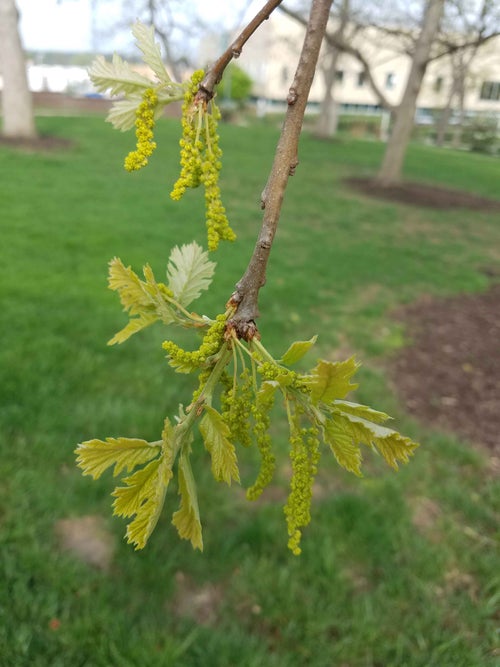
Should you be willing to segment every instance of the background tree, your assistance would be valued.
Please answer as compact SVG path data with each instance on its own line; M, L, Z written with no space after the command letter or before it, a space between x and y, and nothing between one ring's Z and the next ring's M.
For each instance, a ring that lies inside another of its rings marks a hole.
M162 45L163 57L167 69L172 77L179 81L183 79L183 71L187 65L194 66L192 59L192 48L193 40L200 35L204 26L191 0L120 0L120 21L113 20L113 25L107 30L115 35L117 31L127 36L130 34L130 26L136 19L154 27L155 35ZM99 2L104 3L108 0L97 0Z
M421 27L414 49L410 70L401 102L393 111L394 122L392 130L377 178L380 184L387 186L401 180L404 159L413 127L418 96L430 57L432 46L438 31L444 8L444 0L427 0L422 18Z
M242 104L247 100L250 95L252 90L253 82L251 78L242 68L232 62L227 68L223 79L218 87L218 101L230 100Z
M474 62L478 54L489 41L500 34L500 4L491 0L482 0L478 2L469 2L465 0L448 0L445 6L445 13L440 32L437 38L437 58L448 57L450 75L447 99L437 121L436 145L443 145L454 111L456 122L453 127L453 146L458 147L465 118L465 98L468 85L473 75Z
M28 85L24 52L22 46L18 28L19 14L14 0L0 0L0 69L3 79L2 102L3 126L2 132L5 137L28 139L34 139L36 135L32 98Z

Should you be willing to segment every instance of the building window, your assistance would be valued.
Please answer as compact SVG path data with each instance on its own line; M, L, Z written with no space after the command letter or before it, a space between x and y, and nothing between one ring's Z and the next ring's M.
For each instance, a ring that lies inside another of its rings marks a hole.
M386 75L385 82L385 88L388 89L393 89L395 86L396 78L394 73L389 71Z
M482 83L480 94L480 99L484 100L499 101L500 99L500 82L496 81L497 82L490 81L486 81Z
M439 93L440 92L441 92L443 85L443 77L441 76L437 76L434 82L434 86L433 87L435 92Z
M366 81L366 72L364 71L360 71L362 72L358 72L357 79L357 86L359 87L363 87Z
M338 83L342 83L344 79L344 71L342 70L336 70L335 75L335 81Z

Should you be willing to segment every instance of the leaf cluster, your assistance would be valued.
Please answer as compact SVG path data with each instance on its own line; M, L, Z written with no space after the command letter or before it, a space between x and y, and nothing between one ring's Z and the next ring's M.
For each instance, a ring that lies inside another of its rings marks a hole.
M157 97L158 101L154 111L155 118L159 118L167 104L183 99L185 89L185 85L172 81L163 63L160 49L154 38L154 26L147 26L138 21L132 26L132 32L136 40L136 44L143 54L143 60L150 69L153 75L152 79L145 76L134 69L132 65L115 53L111 61L107 61L103 56L97 56L89 70L89 76L97 91L104 93L108 90L111 97L121 96L122 98L114 102L107 119L117 129L124 131L131 129L135 125L137 112L147 90L152 89Z
M274 359L259 340L247 342L238 339L230 325L231 309L211 320L186 311L185 307L209 286L214 265L195 243L172 250L167 269L167 284L157 283L150 268L145 266L143 280L118 260L111 261L110 288L118 292L122 304L132 317L128 325L109 342L120 342L153 321L195 327L205 332L198 350L189 352L168 341L164 343L171 365L179 372L198 374L198 384L185 411L181 406L174 425L166 418L161 440L150 443L140 439L112 438L84 442L77 447L77 462L84 472L96 478L109 468L113 468L115 476L123 472L130 473L114 491L114 514L132 519L127 528L127 539L138 548L144 547L158 520L169 483L176 471L180 505L171 519L181 538L188 539L195 548L203 549L202 529L196 486L190 463L196 424L209 457L213 478L229 485L240 480L236 445L255 445L260 453L261 463L257 478L247 491L248 499L256 499L274 478L276 455L269 431L272 406L280 395L290 426L290 456L292 472L289 496L284 508L289 538L288 547L299 555L302 530L309 523L313 484L321 454L321 443L332 452L340 466L361 476L362 444L380 453L389 465L397 469L399 463L406 463L417 445L382 424L390 417L369 407L346 400L347 395L358 386L351 381L359 365L353 358L340 362L320 361L306 374L291 369L315 343L316 339L294 342L279 360Z
M254 483L247 490L248 499L255 500L272 481L276 465L275 444L269 433L275 401L280 398L289 426L289 452L292 473L288 498L284 508L288 534L288 546L294 554L299 554L302 531L310 522L313 485L323 448L331 451L339 465L360 477L363 445L380 454L391 468L407 462L418 445L383 424L390 418L384 413L346 399L357 386L352 380L359 366L353 357L342 362L319 360L309 372L301 373L292 368L315 344L316 338L292 343L279 360L274 358L256 336L243 342L231 322L237 307L232 299L214 320L186 310L210 285L215 267L204 250L194 242L171 250L164 283L157 281L149 264L143 267L142 278L116 257L109 264L109 288L117 292L129 321L108 343L120 343L155 322L195 329L204 334L197 349L187 351L169 339L163 343L170 366L178 372L196 375L197 385L185 410L181 404L174 422L166 417L160 441L151 442L128 438L93 439L77 445L77 463L85 474L97 478L110 468L115 476L126 473L113 492L113 513L129 519L126 539L138 549L145 547L163 507L169 482L176 474L180 505L171 518L181 538L190 540L194 548L203 549L202 529L196 484L191 467L196 425L209 458L213 476L217 482L240 483L236 446L257 446L262 461ZM204 183L209 250L215 249L220 239L234 239L221 202L218 181L221 152L218 144L216 107L197 94L203 73L198 70L186 86L173 83L163 65L153 29L136 22L133 33L155 80L145 77L116 55L110 63L99 57L91 68L91 77L99 91L109 89L113 95L125 96L111 110L109 120L122 131L136 125L137 149L126 158L134 170L145 164L154 147L152 131L155 117L165 103L184 97L181 143L181 174L171 195L178 200L188 188Z
M189 312L185 309L209 287L215 268L215 263L208 259L208 253L195 242L172 249L167 268L167 284L156 281L151 267L147 264L143 269L144 281L130 267L126 267L120 259L116 257L110 261L108 284L110 289L118 292L123 307L130 317L128 324L111 339L108 344L122 343L132 335L159 320L166 324L176 323L186 327L193 327L207 326L208 321Z

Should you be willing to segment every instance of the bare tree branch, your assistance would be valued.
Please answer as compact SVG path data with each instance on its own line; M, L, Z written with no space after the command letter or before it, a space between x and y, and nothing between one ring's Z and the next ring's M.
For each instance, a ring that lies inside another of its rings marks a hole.
M313 0L303 45L293 82L287 98L288 108L266 188L263 220L254 251L247 268L231 298L231 303L237 306L236 312L229 324L240 338L250 340L258 334L255 320L258 316L258 294L266 279L266 268L280 216L285 191L289 177L293 174L298 164L298 145L309 92L314 76L322 41L326 30L332 0Z
M242 51L244 45L252 35L264 21L268 19L271 14L283 0L268 0L262 8L248 24L234 41L210 68L200 85L200 92L207 101L213 97L215 91L215 87L221 80L224 70L233 58L238 58Z

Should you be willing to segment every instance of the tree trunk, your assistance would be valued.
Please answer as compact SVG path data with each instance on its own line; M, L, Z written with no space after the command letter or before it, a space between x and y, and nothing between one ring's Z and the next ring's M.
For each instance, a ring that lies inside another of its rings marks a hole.
M316 123L315 132L315 136L325 139L330 138L336 133L338 122L338 108L333 95L333 90L335 81L336 71L339 53L337 49L333 49L331 53L330 61L328 65L324 70L324 80L325 90L324 95L321 101L319 115Z
M32 139L36 137L32 99L28 86L25 60L22 46L18 30L18 22L19 16L14 0L0 0L0 69L3 79L2 102L3 126L2 134L7 137Z
M456 77L454 74L448 98L446 104L441 111L441 113L436 128L437 132L436 137L436 146L442 147L444 143L446 134L448 130L452 112L452 103L456 92L457 84Z
M417 99L429 59L430 51L440 23L444 5L444 0L428 0L424 14L421 31L415 46L415 50L405 90L401 102L395 111L395 121L377 179L380 184L386 186L400 181L404 159L413 126Z

